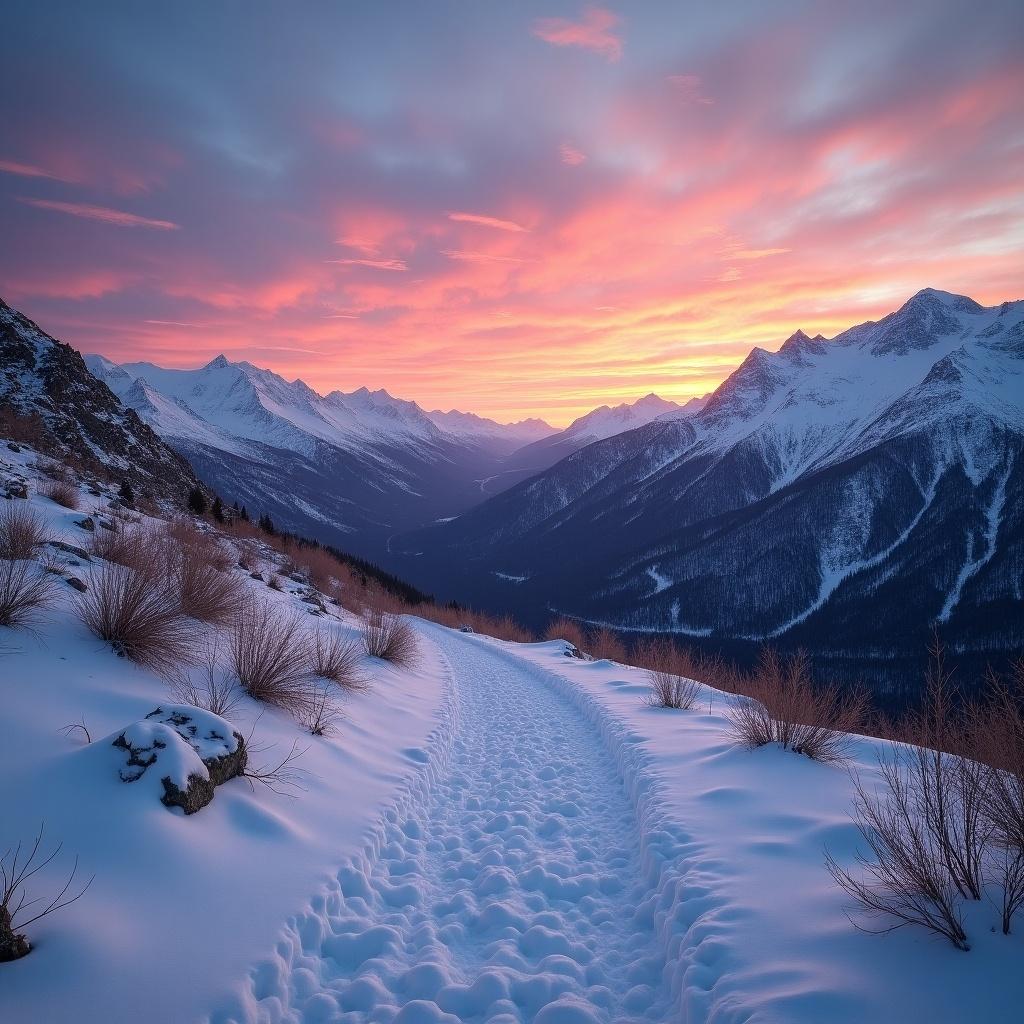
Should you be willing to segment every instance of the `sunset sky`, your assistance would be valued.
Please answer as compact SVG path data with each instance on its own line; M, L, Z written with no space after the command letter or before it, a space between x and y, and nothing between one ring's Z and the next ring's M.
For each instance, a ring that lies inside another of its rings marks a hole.
M80 350L177 366L198 366L220 352L302 378L319 390L383 387L428 408L462 408L505 420L538 414L559 425L596 405L655 392L678 401L713 388L755 343L774 349L797 327L826 334L888 312L924 285L964 292L987 304L1024 296L1024 7L1012 2L698 3L459 2L455 3L15 3L5 4L0 85L0 296Z

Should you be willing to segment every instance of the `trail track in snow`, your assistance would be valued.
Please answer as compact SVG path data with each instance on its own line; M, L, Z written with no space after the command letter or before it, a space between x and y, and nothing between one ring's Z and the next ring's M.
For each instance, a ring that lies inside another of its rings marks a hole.
M274 1021L421 1024L479 1021L494 1024L590 1024L679 1020L685 970L679 952L692 917L680 911L683 883L672 862L685 837L662 829L642 843L636 813L616 764L597 729L539 668L475 638L426 626L453 666L454 701L447 764L386 816L366 856L337 872L337 882L292 924L273 957L254 970L243 1019ZM698 965L685 973L690 1010L703 1003L712 970ZM695 905L706 892L697 886L689 893ZM239 1018L238 1012L214 1016L215 1023Z

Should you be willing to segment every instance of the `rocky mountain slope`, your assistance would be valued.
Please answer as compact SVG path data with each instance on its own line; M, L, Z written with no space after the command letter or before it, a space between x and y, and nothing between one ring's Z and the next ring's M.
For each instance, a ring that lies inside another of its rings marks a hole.
M172 449L131 409L122 404L106 385L94 377L77 351L47 335L35 324L0 300L0 419L4 420L5 433L28 438L40 450L75 463L90 472L130 481L138 493L180 502L199 482L190 464Z
M1021 643L1024 540L1024 301L986 308L966 297L925 289L888 317L849 329L831 340L796 332L775 354L756 348L695 415L671 412L638 429L587 446L541 474L457 519L403 541L404 550L428 553L408 560L409 571L429 575L435 562L461 567L451 585L463 596L533 614L549 607L593 621L642 630L667 630L697 638L784 642L863 655L915 646L936 620L962 649L999 649Z

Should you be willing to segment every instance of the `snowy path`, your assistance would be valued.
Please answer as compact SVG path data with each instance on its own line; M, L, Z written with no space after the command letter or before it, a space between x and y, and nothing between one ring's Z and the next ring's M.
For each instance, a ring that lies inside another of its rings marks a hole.
M577 1024L673 1020L663 944L658 941L650 875L663 876L642 855L636 818L614 763L595 727L529 663L442 629L429 630L452 664L459 712L448 767L427 790L425 799L383 825L375 856L338 872L338 885L294 925L292 936L254 974L251 1010L257 1020L423 1023L489 1020L492 1024Z

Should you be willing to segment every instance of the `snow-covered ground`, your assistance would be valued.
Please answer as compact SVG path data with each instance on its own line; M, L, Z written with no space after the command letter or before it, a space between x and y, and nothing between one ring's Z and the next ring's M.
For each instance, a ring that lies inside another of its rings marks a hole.
M446 693L446 669L440 657L426 644L417 670L400 672L383 663L364 659L373 689L351 695L344 704L347 717L333 738L310 737L285 714L247 700L229 717L244 736L252 731L253 765L278 762L297 740L305 752L297 762L305 791L277 794L238 778L217 788L214 802L190 818L169 811L144 787L118 780L125 756L110 745L110 736L171 699L166 683L113 652L89 634L70 611L71 589L66 587L58 605L39 620L34 633L0 628L0 722L0 852L19 839L31 840L44 821L46 842L64 841L65 852L41 881L39 892L79 855L81 872L96 879L80 902L28 929L35 950L21 961L0 965L0 1022L145 1021L179 1024L199 1019L273 945L281 926L347 854L355 852L404 781L422 770ZM72 522L83 517L35 494L31 499L57 537L82 546L86 534ZM271 600L305 610L296 595L276 593L239 570L240 579ZM94 741L62 736L61 727L84 720ZM345 620L328 619L327 627L354 634L355 620L338 610ZM19 458L2 449L5 463Z
M347 699L347 717L334 738L305 737L293 720L247 702L232 718L259 745L276 745L253 758L270 762L301 740L306 789L291 798L231 780L201 812L186 818L161 806L147 789L118 781L122 759L109 737L169 698L164 682L104 649L70 614L66 599L41 621L36 635L2 629L0 781L0 844L35 835L41 820L67 851L46 877L56 878L74 853L94 883L79 902L32 927L33 953L0 969L0 1020L225 1024L245 1021L542 1024L653 1022L1016 1022L1024 1001L1024 939L991 931L999 916L987 903L968 908L969 954L911 928L882 937L857 932L844 913L845 899L823 867L824 848L848 863L858 840L848 815L853 787L847 773L774 748L743 751L728 737L723 695L707 689L691 713L646 707L646 675L635 668L566 658L562 641L518 646L416 620L422 658L415 672L368 664L374 688ZM82 543L75 514L37 495L29 500L68 541ZM854 767L871 773L878 744L858 739ZM84 718L94 742L63 737L60 727ZM277 601L299 607L298 597L240 577ZM340 612L329 628L352 631L355 621Z

